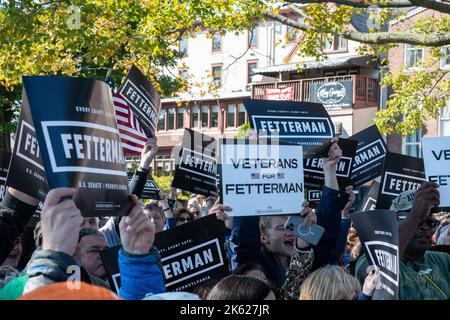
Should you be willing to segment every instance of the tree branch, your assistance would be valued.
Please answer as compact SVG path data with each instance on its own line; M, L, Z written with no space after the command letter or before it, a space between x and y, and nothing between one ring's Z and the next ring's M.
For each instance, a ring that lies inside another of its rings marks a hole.
M450 33L439 35L420 34L408 32L386 32L364 33L350 30L346 30L339 34L346 39L368 44L396 44L400 43L425 46L430 47L436 47L450 45ZM284 16L267 11L266 16L291 27L305 31L314 30L314 28L308 25L295 21Z
M412 1L387 2L358 2L350 0L313 0L315 1L309 0L284 0L289 3L306 4L329 3L335 3L335 4L351 6L357 8L368 8L372 6L376 6L380 8L398 8L409 7L413 6ZM435 1L430 1L433 2Z

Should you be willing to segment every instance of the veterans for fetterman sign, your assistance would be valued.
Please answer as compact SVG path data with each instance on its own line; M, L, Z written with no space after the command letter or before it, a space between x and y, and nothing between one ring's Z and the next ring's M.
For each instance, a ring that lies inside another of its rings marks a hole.
M429 138L423 138L422 145L423 143L423 156L426 176L428 181L434 182L439 185L440 201L440 205L447 213L450 208L450 137L431 137Z
M258 140L220 139L219 186L222 202L234 209L228 214L232 216L269 215L277 215L292 214L300 212L304 196L304 188L302 146L296 145L272 144Z
M82 78L33 76L23 78L24 84L32 115L50 189L61 187L73 187L77 189L74 199L83 216L107 216L126 215L132 207L129 198L126 169L113 109L111 92L109 86L104 82Z

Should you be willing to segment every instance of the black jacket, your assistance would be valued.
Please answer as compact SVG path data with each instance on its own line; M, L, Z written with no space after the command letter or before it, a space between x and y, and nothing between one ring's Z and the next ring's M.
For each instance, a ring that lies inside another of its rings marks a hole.
M24 203L7 192L5 197L0 204L0 265L8 257L15 244L14 240L23 233L25 226L36 210L38 206L34 206Z

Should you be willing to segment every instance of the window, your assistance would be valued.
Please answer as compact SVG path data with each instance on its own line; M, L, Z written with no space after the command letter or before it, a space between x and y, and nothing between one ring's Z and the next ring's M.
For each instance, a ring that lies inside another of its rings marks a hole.
M336 71L336 76L343 76L347 75L347 71L345 70L339 70L341 71Z
M174 108L169 108L168 111L168 117L167 130L173 130L175 125L175 117L176 109Z
M222 41L220 33L216 32L217 33L214 33L212 41L212 51L221 51L221 41Z
M222 67L221 65L213 65L212 68L212 74L213 80L218 88L219 87L221 86Z
M238 106L238 126L244 125L245 123L246 115L246 111L244 105L241 103L239 103Z
M184 108L178 108L177 111L177 127L175 128L179 129L184 128Z
M204 106L201 106L201 116L202 128L208 128L209 109L209 106L206 105L202 105Z
M334 35L329 38L326 38L322 41L323 45L324 51L347 51L348 47L348 43L347 39L345 39L338 35Z
M450 99L447 103L447 105L441 110L440 117L440 131L439 129L440 136L450 136Z
M446 46L441 49L442 51L443 56L440 61L440 64L441 68L450 68L450 46Z
M417 157L421 157L421 146L422 130L420 129L415 132L415 133L411 135L407 135L405 138L405 154L411 156Z
M188 55L188 40L185 38L181 38L179 44L179 50L182 54L184 57Z
M188 69L180 69L179 73L181 78L183 81L187 81L188 75Z
M158 126L158 130L165 130L166 126L166 111L165 109L161 109L159 116Z
M194 128L198 128L199 126L199 107L197 106L193 106L195 107L192 107L191 123L191 127Z
M236 105L234 104L228 104L227 107L227 127L235 127L235 119Z
M250 31L248 33L248 46L252 48L258 47L256 46L258 45L257 38L258 34L257 33L257 27L255 27Z
M216 105L215 105L211 107L211 127L216 128L218 127L218 123L219 107Z
M418 66L423 60L423 48L420 48L414 45L406 44L405 47L405 67L408 68L413 68Z
M251 83L252 81L252 77L254 74L254 69L258 68L257 67L257 62L247 62L247 83Z
M289 26L287 28L287 42L296 42L298 37L297 33L297 29Z

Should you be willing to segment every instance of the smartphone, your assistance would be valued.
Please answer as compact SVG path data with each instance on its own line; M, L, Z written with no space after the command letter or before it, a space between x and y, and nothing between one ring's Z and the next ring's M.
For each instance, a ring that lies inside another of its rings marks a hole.
M324 228L316 224L312 224L307 227L303 226L304 218L300 216L290 216L286 222L284 228L292 232L296 236L304 240L313 245L317 245L317 244L323 235L325 230Z

